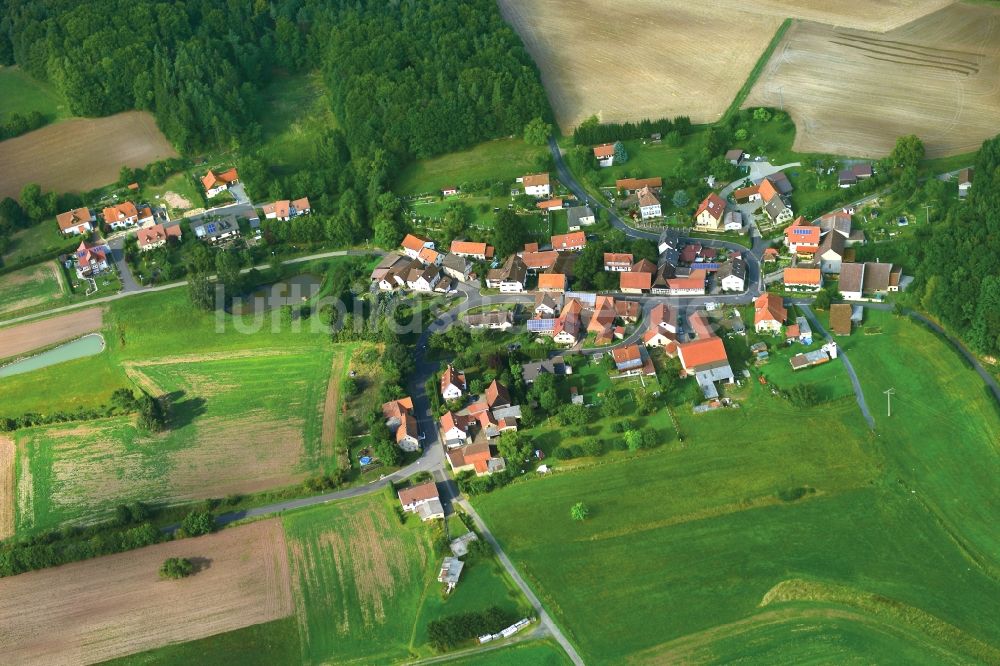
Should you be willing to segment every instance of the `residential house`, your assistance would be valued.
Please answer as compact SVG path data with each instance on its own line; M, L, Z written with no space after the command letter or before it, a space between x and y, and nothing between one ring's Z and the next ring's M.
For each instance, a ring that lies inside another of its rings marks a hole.
M783 224L792 220L794 215L792 210L784 201L780 196L775 196L764 205L764 212L774 225Z
M958 190L960 198L965 198L969 193L972 183L974 172L974 168L965 168L960 171L958 177Z
M719 269L716 273L716 280L723 291L732 291L739 292L744 291L748 268L747 262L741 258L735 258L721 265Z
M725 215L726 205L725 201L715 193L710 193L703 201L700 205L695 214L695 227L704 230L717 231L723 228L723 220Z
M233 168L219 173L209 170L206 175L202 178L202 182L205 189L207 198L211 198L224 191L228 190L230 186L238 183L239 179L237 169Z
M193 225L193 230L195 234L196 238L209 242L214 243L240 236L240 231L238 223L234 215L228 215L230 216L210 218L201 222L200 224Z
M762 261L764 263L777 261L779 257L779 253L777 249L773 247L768 247L764 249L762 257Z
M649 187L644 187L637 192L638 202L641 218L643 220L662 217L661 204L658 198Z
M166 228L163 224L157 224L151 227L142 228L137 231L137 241L139 249L144 252L164 246L170 238L174 238L179 242L182 238L182 232L181 227L178 223Z
M545 292L563 292L567 289L568 280L567 276L562 273L541 273L538 277L538 290Z
M401 246L405 254L412 259L417 259L421 251L425 248L435 249L435 245L433 241L411 234L407 234L402 241Z
M68 235L79 235L93 231L96 220L96 215L86 207L82 207L56 215L57 223L62 233Z
M559 257L559 253L554 250L544 251L538 251L537 248L534 250L526 250L520 254L521 259L528 271L535 272L548 269L554 266Z
M534 313L540 315L545 316L554 317L558 314L561 308L561 297L548 293L541 293L536 295Z
M679 330L677 309L667 304L659 304L650 311L648 322L648 328L643 337L644 344L648 347L662 347L667 348L668 354L673 355L676 350L676 342Z
M568 231L578 231L583 226L593 225L596 221L593 210L588 206L575 206L567 209L567 215Z
M691 270L687 276L679 276L667 280L667 289L663 292L667 295L705 295L705 283L707 276L707 271L700 269Z
M553 235L551 238L551 243L553 250L563 252L582 250L586 245L586 237L582 230L565 234Z
M465 322L471 328L487 328L493 330L501 330L505 331L509 329L513 326L513 312L510 310L499 310L478 314L465 315Z
M464 282L471 278L472 265L466 258L457 254L451 253L444 256L440 264L441 271L447 276L457 281Z
M308 198L304 197L296 200L282 200L262 206L266 219L276 219L280 221L286 221L298 216L311 213L311 208Z
M485 396L486 402L491 410L509 407L512 405L508 389L501 383L494 379L487 388L485 392Z
M649 291L652 287L654 274L647 272L636 272L628 271L619 273L620 281L620 291L624 293L635 294L640 294Z
M741 232L743 229L743 216L741 211L736 210L727 212L724 221L724 231L730 231Z
M783 281L785 286L798 290L818 291L822 286L822 272L820 268L788 267L783 270Z
M755 329L758 334L766 332L777 334L781 329L787 317L787 311L783 304L783 300L781 296L771 293L763 293L754 301L755 309Z
M411 290L425 293L433 291L441 280L441 271L436 265L432 264L425 266L416 263L411 265L410 270L406 278L406 286Z
M408 272L411 261L406 257L395 254L387 254L381 259L379 263L370 275L370 279L374 282L379 282L388 279L393 285L388 288L392 289L399 285L393 277L397 274Z
M489 442L482 441L473 443L447 452L447 454L451 468L457 474L464 471L473 470L477 476L491 474L505 469L505 462L503 458L494 456Z
M822 232L819 226L808 224L800 217L784 230L785 243L791 253L812 257L818 251Z
M642 258L631 267L631 272L641 272L648 273L651 275L655 274L657 270L657 266L650 260Z
M454 589L458 582L464 565L462 561L454 557L445 557L439 571L438 582L444 583L446 587L446 592L450 592Z
M456 370L449 364L442 375L440 383L442 398L446 401L461 399L467 389L466 380L464 373Z
M838 289L842 296L846 300L861 300L863 291L864 271L865 265L862 263L846 262L842 262L840 270Z
M821 241L815 254L815 258L824 274L836 274L840 272L840 268L843 258L845 243L845 237L836 231L830 231L823 236Z
M633 263L633 255L629 253L604 253L604 271L609 272L626 272L630 270Z
M811 328L807 319L803 315L796 318L796 324L787 328L792 329L796 329L796 338L799 343L806 345L811 345L813 341Z
M103 209L102 215L106 228L113 230L117 230L138 225L139 221L139 212L135 204L129 201L127 201L110 206ZM153 217L150 210L148 217Z
M850 304L843 303L839 304L831 304L829 312L829 317L830 327L834 335L850 335L852 331L852 307Z
M421 484L400 490L398 496L404 511L416 513L420 516L422 521L426 521L434 519L443 519L445 515L436 484L433 480Z
M613 166L614 162L615 149L619 142L602 144L593 148L594 155L600 167L609 167Z
M722 381L732 384L735 380L735 376L729 363L724 344L720 338L713 335L678 345L678 356L686 376L694 376L706 399L717 398L718 393L714 383Z
M424 247L417 253L417 260L425 265L433 265L438 266L442 263L444 255L435 249L428 247Z
M744 151L738 148L736 149L731 149L725 153L725 159L731 164L735 166L739 166L742 162L744 158Z
M567 301L563 308L552 329L552 336L555 343L562 345L575 345L579 340L582 327L581 315L582 311L582 306L579 300L574 298Z
M681 245L681 240L679 230L672 228L664 228L661 232L658 244L658 251L661 256L672 251L677 252Z
M462 257L466 257L484 261L492 259L494 255L494 248L486 243L455 240L451 242L450 253Z
M546 374L557 376L572 374L572 368L566 365L562 356L556 356L549 359L539 361L527 362L522 365L522 377L526 385L532 384L539 375Z
M448 186L441 189L441 195L445 197L457 195L459 192L459 188L455 186Z
M617 371L626 376L643 375L651 376L656 374L654 365L646 353L644 347L634 344L615 348L612 351L612 357L616 367Z
M901 268L890 263L868 262L864 263L842 262L838 288L845 300L860 300L864 297L880 297L889 292L894 292L899 290L900 281L902 277Z
M501 268L490 270L487 275L486 287L499 289L501 293L519 293L524 291L527 272L527 267L522 259L516 255L510 255Z
M418 451L420 447L420 436L416 420L413 414L413 403L410 396L382 404L382 411L385 418L387 427L394 433L396 443L403 451Z
M826 214L820 217L818 221L818 225L824 235L832 231L836 232L846 240L850 239L852 232L852 218L851 214L843 210Z
M451 411L447 411L439 420L440 428L442 434L442 438L447 446L452 448L466 443L469 437L469 433L470 417L457 414Z
M86 242L81 242L75 253L77 264L76 272L80 278L91 277L100 273L109 268L108 258L107 256L108 250L107 246L101 245L87 245Z
M561 210L563 209L563 198L555 198L542 201L536 203L536 208L546 211Z
M517 181L522 183L526 195L537 197L547 197L551 194L549 173L541 173L539 174L532 174L524 176Z
M627 194L634 194L644 187L658 190L662 188L662 177L652 177L650 178L628 178L616 180L616 189L620 192Z

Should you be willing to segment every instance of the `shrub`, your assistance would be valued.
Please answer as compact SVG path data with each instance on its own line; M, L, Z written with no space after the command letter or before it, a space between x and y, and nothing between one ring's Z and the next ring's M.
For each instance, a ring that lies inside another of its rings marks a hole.
M463 613L433 620L428 625L428 640L434 648L440 651L446 650L455 646L465 640L471 639L487 633L495 633L514 623L518 618L509 611L493 606L484 611Z
M192 562L186 558L168 558L161 566L159 570L160 577L166 579L177 579L184 578L191 575L194 570Z
M604 443L598 439L588 439L582 446L585 453L590 456L602 456L605 450Z
M590 511L586 504L582 502L578 502L571 507L571 518L576 521L584 521L589 515Z
M214 530L215 526L214 516L210 512L204 511L191 511L181 522L181 530L185 536L198 536L210 533Z

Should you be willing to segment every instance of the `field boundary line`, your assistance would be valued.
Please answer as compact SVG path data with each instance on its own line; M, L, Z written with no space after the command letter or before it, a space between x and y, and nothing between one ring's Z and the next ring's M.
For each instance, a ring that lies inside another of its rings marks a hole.
M338 428L338 418L337 409L340 402L341 379L344 369L344 355L335 353L331 362L331 367L323 409L320 449L320 457L323 458L329 448L329 452L333 458L332 448L335 442Z
M739 110L772 57L778 46L795 20L791 18L785 18L758 59L743 85L737 92L733 100L722 115L719 122L724 122Z

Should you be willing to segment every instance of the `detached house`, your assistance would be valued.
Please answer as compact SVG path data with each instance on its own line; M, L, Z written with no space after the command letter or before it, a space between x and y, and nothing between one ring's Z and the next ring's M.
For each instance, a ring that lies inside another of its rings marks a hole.
M683 370L687 376L694 376L706 399L712 399L718 397L718 392L715 386L715 382L724 381L731 384L736 380L729 362L722 339L715 336L702 338L688 343L678 345L678 354Z
M700 229L715 231L719 230L723 228L723 220L725 215L726 205L725 201L715 193L711 193L703 201L700 205L695 214L695 226Z
M461 256L453 253L444 256L440 264L441 271L449 277L460 282L464 282L471 277L472 266L468 260Z
M291 200L282 200L262 206L266 219L276 219L280 221L286 221L292 218L311 213L311 208L308 199L304 197L293 201Z
M845 242L845 237L836 231L830 231L824 235L815 255L823 274L839 274L844 252Z
M719 283L722 291L734 291L739 292L744 290L747 273L747 262L741 258L734 258L720 267L716 274L716 279Z
M593 210L588 206L577 206L567 209L568 231L578 231L583 226L593 225L596 221Z
M102 215L106 227L112 230L116 230L138 225L139 219L139 211L132 202L126 201L125 202L104 208ZM150 211L149 218L153 217Z
M658 198L649 187L642 187L637 194L641 218L645 220L653 218L657 218L662 217L661 204Z
M525 175L517 181L522 183L526 195L538 197L547 197L551 194L549 173L541 173L537 174Z
M651 376L656 374L654 365L645 352L644 348L634 344L616 348L612 350L612 358L615 363L617 371L627 376L644 375Z
M80 278L91 277L107 270L109 266L107 258L107 248L99 245L89 246L84 242L81 242L75 253L77 264L76 272Z
M463 445L468 439L468 432L471 421L470 417L457 414L451 411L447 411L439 420L442 437L446 445L451 448Z
M467 389L466 384L466 379L464 373L456 370L449 364L442 375L441 382L441 392L442 398L446 401L460 399L464 394Z
M447 452L449 463L453 471L457 474L464 471L473 470L477 476L491 474L505 469L505 462L503 458L494 456L489 444L485 441L472 444Z
M755 329L758 334L766 332L776 334L780 331L787 317L787 311L783 304L783 300L780 296L770 293L764 293L754 301L755 311Z
M435 249L434 242L412 234L407 234L404 238L401 244L403 250L406 255L412 259L417 259L421 251L425 248Z
M578 231L565 234L555 235L551 237L551 243L553 250L563 252L582 250L586 245L586 236L582 231Z
M416 419L413 415L413 403L410 396L382 404L382 411L385 418L387 427L394 433L396 443L403 451L416 451L420 449L419 436Z
M450 253L462 257L466 257L484 261L493 258L495 248L485 243L455 240L451 242Z
M56 219L61 232L67 235L79 235L93 231L96 220L95 214L85 207L81 207L70 211L58 214Z
M211 198L224 191L228 190L230 186L239 183L238 171L234 168L218 173L211 170L201 179L206 192L206 197Z
M676 343L678 331L678 314L676 309L667 304L658 304L650 312L647 332L643 335L643 342L648 347L664 347L669 355L673 356L676 351Z
M876 262L856 263L844 262L841 267L840 278L838 288L845 300L860 300L864 297L879 297L889 292L898 292L902 275L901 268L890 263L880 263Z
M799 217L788 227L784 231L785 243L791 253L812 257L818 250L822 231L819 226L807 224L803 218Z
M602 144L593 148L593 154L600 167L609 167L613 166L616 147L619 142Z
M784 269L783 276L784 286L799 290L818 291L822 286L822 271L818 268L789 267Z
M422 521L444 518L444 511L436 484L433 480L428 482L400 490L398 496L404 511L416 513L420 516Z
M609 272L626 272L630 270L633 263L633 255L629 253L604 253L603 257L604 263L604 271Z
M164 246L170 238L174 238L179 242L182 238L182 233L181 226L177 224L166 228L163 224L157 224L151 227L139 229L137 233L137 240L139 249L144 252Z
M486 287L499 289L501 293L519 293L524 291L527 272L527 267L522 259L516 255L511 255L501 268L490 270L487 275Z

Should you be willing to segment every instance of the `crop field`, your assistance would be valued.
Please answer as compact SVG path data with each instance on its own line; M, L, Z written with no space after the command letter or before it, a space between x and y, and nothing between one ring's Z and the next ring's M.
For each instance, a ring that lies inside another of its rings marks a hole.
M289 616L293 610L287 554L281 522L271 519L195 539L185 539L0 580L0 623L4 628L4 656L13 663L92 663L155 648L167 644L197 639ZM167 557L188 557L199 565L199 571L185 580L160 580L156 571Z
M895 654L925 655L916 661L997 661L1000 624L995 615L997 543L989 508L997 505L997 442L1000 422L978 379L928 331L886 314L881 337L854 335L844 341L873 408L890 385L909 397L893 406L893 421L877 414L879 433L869 434L851 397L812 409L800 410L754 386L742 410L722 410L699 416L677 409L685 440L658 450L511 486L473 500L506 550L589 663L727 662L748 653L764 662L828 661L839 656L867 661ZM592 513L583 524L569 519L569 506L583 499ZM645 610L642 622L634 622L635 600L641 597ZM538 497L544 497L551 510L538 512ZM935 396L932 410L925 397Z
M503 0L500 4L505 19L516 29L541 71L542 78L560 127L566 132L593 113L609 122L686 115L696 122L712 122L719 118L736 95L784 18L794 17L865 30L887 30L950 4L950 0L895 0L877 3L855 0L833 4L810 0L756 2L751 6L732 0L690 3L679 0L631 0L612 4L595 0Z
M15 502L14 491L15 465L16 451L13 443L7 436L0 436L0 541L14 534L14 510Z
M0 276L0 315L17 311L60 300L64 294L62 283L61 269L54 261L50 261Z
M1000 7L957 3L908 24L882 33L800 21L790 28L747 99L746 106L784 106L799 127L794 146L797 151L880 157L890 152L898 136L914 133L921 137L931 158L977 150L983 140L994 135L1000 119L996 90L1000 80L1000 42L995 35L1000 23Z
M499 647L493 650L476 652L474 656L462 657L442 662L450 666L521 666L527 664L534 666L567 666L572 663L569 658L559 646L549 641L529 641L509 646Z
M435 565L426 530L402 528L389 508L384 495L377 495L305 511L284 517L304 663L369 663L395 661L406 657L415 615L420 604L427 578Z
M529 145L519 138L509 139L499 139L483 143L464 151L455 152L434 158L416 161L403 170L396 185L396 190L403 195L433 193L445 187L453 186L458 187L464 182L505 180L513 183L515 178L538 171L538 158L546 153L546 148Z
M39 349L72 339L101 329L103 318L102 308L92 308L22 324L17 324L0 328L0 358L8 358L18 356L35 349Z
M50 122L70 116L68 107L51 84L39 82L16 67L0 67L0 118L14 112L25 114L36 110Z
M26 183L37 183L46 191L85 191L116 181L122 166L141 167L154 161L178 155L156 126L153 116L146 112L131 111L107 117L90 119L76 118L42 128L21 136L0 143L0 161L5 167L0 173L0 196L17 196Z

